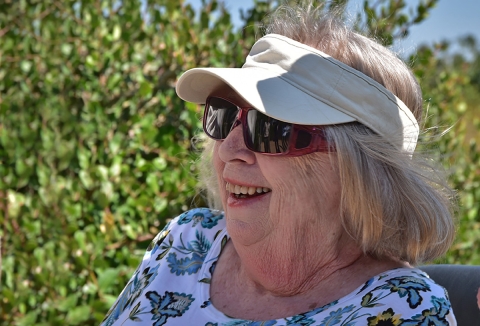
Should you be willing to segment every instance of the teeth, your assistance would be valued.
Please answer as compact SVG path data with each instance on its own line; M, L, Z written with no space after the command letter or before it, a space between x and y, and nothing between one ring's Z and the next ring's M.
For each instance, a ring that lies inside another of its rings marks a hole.
M256 193L260 194L263 193L267 193L271 191L269 188L263 187L253 187L234 185L227 182L225 187L227 191L236 195L253 195Z

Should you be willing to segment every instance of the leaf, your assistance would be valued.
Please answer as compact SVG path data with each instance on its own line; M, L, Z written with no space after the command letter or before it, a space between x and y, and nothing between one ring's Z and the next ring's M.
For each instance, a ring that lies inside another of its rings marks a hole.
M79 325L89 319L91 315L91 308L86 305L82 305L84 306L79 306L72 309L68 311L66 318L66 322L70 325Z
M142 313L145 308L141 308L140 310L140 306L141 302L138 302L132 310L131 310L129 314L129 318L130 320L138 322L141 321L141 318L140 318L135 315L138 315Z
M22 60L20 64L21 68L24 73L29 73L31 69L32 65L32 62L26 60Z
M222 233L223 230L219 230L215 233L214 237L214 241L215 241L219 234Z
M116 24L118 25L115 25L112 33L112 40L115 41L119 40L121 36L122 30L120 26L120 25Z
M153 88L152 84L147 81L142 81L140 85L139 92L141 96L148 97L146 96L150 97L152 93Z
M28 326L35 325L39 314L39 311L30 311L24 316L17 320L16 324L19 326Z
M164 250L157 256L156 260L158 261L164 258L168 252L169 252L170 248L168 248Z
M17 217L19 214L22 207L25 203L25 196L20 193L15 192L9 190L7 195L8 201L8 207L7 205L8 210L8 214L12 217Z
M376 306L379 305L373 302L378 298L374 298L372 292L370 292L368 293L362 297L361 306L364 307L371 308Z
M61 302L60 303L58 307L59 310L62 311L68 311L75 307L77 304L78 299L78 295L74 294L73 294L71 295L70 295Z
M72 45L67 43L63 43L61 46L61 50L62 52L65 56L69 56L71 54L73 47Z
M84 170L83 170L79 172L79 176L80 180L86 189L90 189L93 185L93 181L88 172Z
M85 247L86 241L86 236L84 230L75 232L74 237L74 238L77 242L80 249L82 250L86 250L86 245Z
M153 160L153 163L156 169L160 171L165 170L167 167L167 163L164 157L158 157Z
M106 292L107 292L110 287L117 282L118 278L118 276L121 270L118 268L108 268L106 269L98 272L98 286L101 291Z
M221 245L221 249L222 251L228 241L228 237L225 235L222 239Z

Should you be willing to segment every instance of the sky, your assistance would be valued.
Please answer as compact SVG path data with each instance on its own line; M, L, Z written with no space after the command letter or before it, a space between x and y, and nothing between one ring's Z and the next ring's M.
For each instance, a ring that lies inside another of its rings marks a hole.
M430 16L420 24L413 26L410 30L410 34L407 39L396 45L395 49L401 53L408 54L414 52L417 47L424 43L430 44L444 40L454 41L460 37L469 34L473 34L480 43L480 0L439 0L437 6L430 12ZM240 25L239 9L250 9L253 5L253 0L223 0L229 10L232 14L232 18L235 24ZM352 15L362 8L363 0L350 0L349 9ZM420 0L406 0L407 7L414 7L418 4ZM188 0L194 7L198 8L201 0Z

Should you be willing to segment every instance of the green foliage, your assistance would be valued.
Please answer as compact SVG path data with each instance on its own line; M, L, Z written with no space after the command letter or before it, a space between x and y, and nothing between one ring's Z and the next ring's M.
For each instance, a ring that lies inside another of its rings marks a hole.
M460 40L461 52L470 54L470 60L461 54L451 54L448 43L424 46L411 56L409 62L421 84L425 103L426 114L424 126L428 131L425 137L428 143L420 151L432 151L437 154L436 158L443 164L449 173L451 186L458 192L458 212L456 212L458 229L456 243L441 262L451 263L480 264L480 201L480 114L480 51L473 36L468 36ZM395 41L406 37L411 26L419 23L428 18L428 14L436 5L438 0L420 0L415 8L407 8L405 0L380 0L374 2L364 1L364 14L358 14L355 27L378 39L386 46L392 45Z
M173 87L178 76L187 69L198 66L237 66L243 63L247 48L238 44L239 36L232 26L229 13L215 0L206 3L198 14L182 1L148 1L143 5L138 1L8 1L0 4L1 59L0 64L0 181L2 256L0 325L95 325L99 323L137 265L148 242L164 225L167 219L190 207L195 199L195 171L193 163L197 154L192 150L191 139L199 128L201 107L183 102L175 94ZM246 47L253 43L251 38L245 37Z
M137 265L147 244L171 217L195 204L202 205L202 199L196 196L195 161L198 155L190 142L200 127L200 107L182 101L174 94L176 78L187 69L200 66L232 67L241 65L259 30L258 23L279 1L257 1L254 8L241 14L245 27L235 30L229 12L216 0L204 1L199 13L183 1L153 0L145 1L71 0L21 1L8 0L0 3L0 219L1 226L0 325L98 325ZM454 124L454 129L438 141L438 147L452 168L454 186L458 188L461 202L459 240L448 257L449 262L480 263L479 245L480 211L478 115L474 113L479 104L480 56L476 53L473 61L460 60L450 63L438 56L434 49L425 48L415 56L414 68L422 83L433 119L429 126ZM376 1L374 7L365 2L366 16L357 19L357 27L377 33L386 45L407 35L409 26L424 20L436 1L423 1L408 15L403 1ZM330 1L329 9L341 8L348 0Z
M458 229L456 242L445 258L440 262L472 264L480 264L480 201L480 114L480 51L473 36L468 36L460 41L461 53L470 53L470 60L461 54L451 54L448 43L424 46L410 58L410 63L421 84L427 112L425 119L425 127L428 131L426 137L430 137L428 145L420 150L434 151L449 173L451 186L458 192L458 212L456 212ZM407 9L405 0L380 0L374 2L364 1L364 15L358 14L355 27L373 36L387 46L392 45L394 41L406 37L411 26L419 23L426 19L439 0L421 0L415 8Z
M458 203L457 222L458 228L456 242L443 262L453 263L480 264L480 114L480 87L475 78L480 73L480 49L476 48L474 39L470 37L463 42L462 53L470 53L472 58L468 59L460 54L448 54L449 43L438 44L432 48L427 46L422 48L410 58L415 72L420 79L428 112L425 122L425 127L430 130L432 134L444 134L430 145L431 149L439 153L438 157L449 171L452 187L458 191Z
M363 6L364 12L357 15L356 28L361 30L381 41L385 46L389 46L393 44L394 40L401 39L407 37L409 33L409 29L412 25L420 23L426 19L430 11L435 7L438 0L420 0L415 8L409 8L407 12L406 0L383 0L375 1L371 5L369 1L365 0Z

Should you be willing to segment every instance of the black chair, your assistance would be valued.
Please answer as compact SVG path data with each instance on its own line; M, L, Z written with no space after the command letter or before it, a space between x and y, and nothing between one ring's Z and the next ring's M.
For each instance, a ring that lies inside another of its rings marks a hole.
M478 289L480 288L480 266L458 265L427 265L418 267L427 273L436 283L441 285L447 289L452 306L459 326L480 326L480 310L478 306L476 297Z

